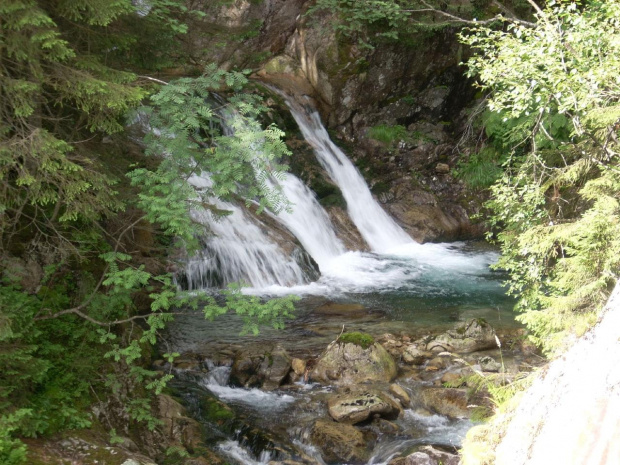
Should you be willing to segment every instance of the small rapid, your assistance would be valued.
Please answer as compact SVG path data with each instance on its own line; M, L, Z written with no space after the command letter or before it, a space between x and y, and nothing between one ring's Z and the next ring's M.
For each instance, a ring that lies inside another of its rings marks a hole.
M312 443L310 429L316 418L324 418L325 412L320 406L332 391L332 387L316 384L300 385L298 389L288 392L274 391L266 392L261 390L236 387L229 385L231 366L219 366L207 360L208 371L201 376L188 378L232 408L246 420L266 432L265 438L274 438L274 434L280 435L280 444L274 444L270 442L252 440L243 431L246 427L240 424L232 429L231 434L218 440L214 448L233 463L241 465L264 465L289 457L301 464L326 465L319 449ZM453 450L460 445L472 423L466 419L455 419L407 408L394 423L400 432L394 436L380 434L365 465L387 465L391 460L425 444L431 444ZM196 397L193 403L199 403L199 398L204 395L194 389L185 391ZM415 390L417 382L411 382L409 389Z

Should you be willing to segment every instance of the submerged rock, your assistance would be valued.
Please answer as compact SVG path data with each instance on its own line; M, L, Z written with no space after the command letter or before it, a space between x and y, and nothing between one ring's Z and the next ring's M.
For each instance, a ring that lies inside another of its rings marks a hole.
M471 319L458 325L453 329L436 337L427 344L426 349L437 352L447 351L461 353L468 353L497 347L496 337L494 329L483 319Z
M344 342L340 339L331 343L318 360L310 378L325 383L345 385L355 384L368 381L382 381L389 382L393 380L397 373L396 363L390 354L379 344L375 342L367 341L367 343Z
M354 424L362 422L376 415L380 416L387 419L396 419L402 411L399 402L386 393L376 390L360 390L348 393L339 394L329 399L328 404L328 411L332 418L338 422L345 423Z
M366 441L363 434L353 426L334 422L327 420L317 420L314 424L311 431L311 440L321 450L324 460L328 462L344 462L350 464L361 464L366 463L370 456Z
M348 316L357 317L365 314L369 312L363 305L359 304L347 304L331 302L327 302L314 310L314 313L318 315L331 315Z

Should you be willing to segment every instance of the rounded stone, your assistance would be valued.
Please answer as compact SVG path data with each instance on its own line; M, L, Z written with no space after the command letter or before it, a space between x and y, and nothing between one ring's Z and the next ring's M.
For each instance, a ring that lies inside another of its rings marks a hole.
M380 381L389 382L393 380L397 373L396 363L390 354L378 343L374 343L365 349L361 346L353 343L332 342L319 359L311 375L312 379L324 383L344 385L349 385L372 381Z

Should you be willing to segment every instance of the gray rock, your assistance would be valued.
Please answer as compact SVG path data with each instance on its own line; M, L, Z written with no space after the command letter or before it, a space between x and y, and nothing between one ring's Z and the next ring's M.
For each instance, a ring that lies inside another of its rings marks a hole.
M368 381L381 381L390 382L395 378L397 371L396 363L390 354L379 344L375 343L365 349L358 345L351 343L332 342L319 359L311 375L311 379L325 383L344 385L356 384Z
M360 423L375 415L388 419L393 419L397 418L402 410L398 402L386 393L375 390L359 390L349 393L335 395L328 400L328 411L332 418L338 422L352 424Z
M459 465L459 457L456 455L441 451L436 449L431 446L424 446L421 450L410 455L405 458L404 465Z
M421 452L416 452L406 457L405 461L405 465L436 465L436 462L432 461L428 454Z
M404 362L411 365L419 365L423 364L426 360L432 356L429 352L423 351L416 346L412 344L412 345L407 346L403 353L402 357Z
M485 356L480 358L478 362L480 366L482 371L491 372L499 372L502 368L501 364L491 357L489 356Z
M328 462L343 462L353 464L366 463L370 456L370 453L367 447L367 442L361 432L351 425L338 423L327 420L317 420L314 424L311 431L311 441L321 450L324 460Z
M446 332L438 336L427 344L426 349L437 352L447 351L461 353L468 353L497 347L495 332L491 326L483 319L471 319L458 325L453 329Z

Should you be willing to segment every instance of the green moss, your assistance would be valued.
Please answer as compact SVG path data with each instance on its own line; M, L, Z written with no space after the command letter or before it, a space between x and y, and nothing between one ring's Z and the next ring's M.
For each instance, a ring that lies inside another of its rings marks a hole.
M379 181L372 186L371 190L373 194L378 195L386 193L390 191L390 186L388 183Z
M409 140L410 135L405 127L401 125L396 125L392 126L386 125L378 125L369 129L368 133L368 137L388 145L390 145L401 140Z
M338 192L319 199L319 203L324 207L340 207L346 209L347 204L342 194Z
M201 410L201 416L208 421L220 424L233 420L235 417L234 413L228 406L214 398L206 396L202 400L200 404Z
M360 346L364 349L366 349L375 343L374 338L370 335L365 333L357 332L353 332L349 333L345 333L340 336L337 341L344 344L351 343Z

